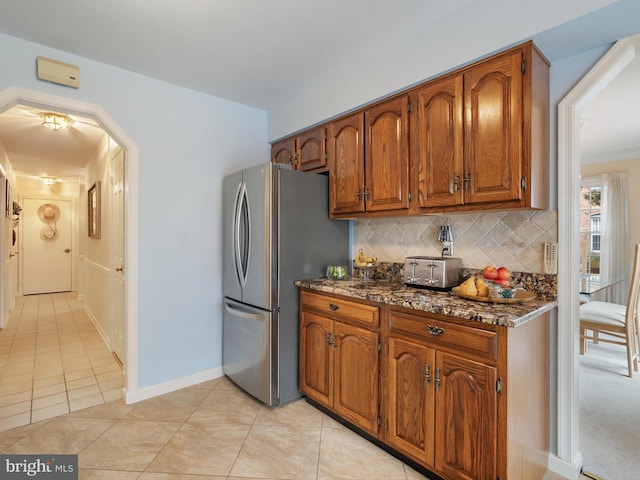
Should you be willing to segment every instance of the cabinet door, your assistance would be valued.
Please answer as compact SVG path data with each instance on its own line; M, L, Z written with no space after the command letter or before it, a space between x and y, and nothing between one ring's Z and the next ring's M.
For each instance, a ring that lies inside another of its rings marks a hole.
M334 352L335 362L334 408L336 412L360 428L374 435L378 434L378 380L379 376L378 365L378 333L361 328L337 322L335 322L336 347Z
M389 342L388 423L387 442L399 451L429 467L434 467L435 428L434 423L435 375L435 351L418 343L390 337Z
M300 343L300 390L309 397L328 407L332 407L333 389L333 360L332 349L333 329L334 321L303 310L301 314Z
M275 163L280 163L285 164L294 165L295 151L295 139L287 139L274 143L271 148L271 161Z
M492 202L519 200L521 196L521 186L523 157L522 142L522 51L500 56L470 68L464 75L465 105L465 148L466 174L469 179L468 188L465 192L465 203Z
M496 368L449 354L437 352L436 359L437 364L436 381L440 386L436 394L436 468L445 478L471 480L496 479L497 437L497 411Z
M296 154L295 169L305 171L325 171L327 168L327 163L325 129L323 126L305 133L296 137L297 149Z
M365 112L365 134L367 147L365 151L365 199L367 211L379 211L405 209L409 208L408 189L409 170L408 151L408 97L404 96L373 107Z
M363 141L364 123L364 115L359 113L331 123L329 128L328 143L330 167L330 210L331 214L363 212L365 208L364 197L364 146Z
M416 91L416 120L413 132L415 139L415 155L417 166L417 181L418 205L423 208L454 205L459 205L463 203L464 172L463 167L463 77L459 75L431 83Z

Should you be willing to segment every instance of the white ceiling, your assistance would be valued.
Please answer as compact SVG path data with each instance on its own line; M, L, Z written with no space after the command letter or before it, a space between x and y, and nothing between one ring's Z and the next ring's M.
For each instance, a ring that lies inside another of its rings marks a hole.
M465 14L465 7L481 0L325 0L319 3L301 0L191 0L180 2L169 0L112 0L101 2L81 0L0 0L0 32L42 44L101 62L258 108L267 109L306 89L329 71L342 69L357 54L373 51L383 43L401 45L413 31ZM40 126L39 111L31 107L17 106L0 115L0 135L16 171L30 176L49 175L57 176L78 175L89 150L95 150L103 134L89 119L76 118L71 130L50 132ZM584 112L597 119L594 124L584 129L585 155L590 151L602 153L608 143L622 150L640 136L638 131L622 134L639 123L633 118L623 117L618 109L610 110L619 101L627 113L637 112L640 105L631 103L630 93L618 93L640 79L638 68L624 70L633 80L616 79L606 101ZM617 22L607 22L605 30L598 18L580 17L577 22L559 26L535 39L551 61L609 43L631 27L636 30L636 22L629 26L630 17L613 10ZM637 10L632 0L620 0L617 4ZM594 29L585 28L584 22L600 25ZM497 12L488 8L487 16ZM628 147L639 150L637 143ZM502 2L487 1L488 5ZM623 100L614 100L620 94Z

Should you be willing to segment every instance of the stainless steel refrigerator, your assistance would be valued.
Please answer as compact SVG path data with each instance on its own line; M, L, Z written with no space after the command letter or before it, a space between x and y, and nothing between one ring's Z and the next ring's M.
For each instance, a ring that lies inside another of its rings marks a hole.
M267 405L280 405L299 397L298 378L299 324L299 293L294 280L323 276L329 264L349 264L349 221L329 219L328 176L295 171L287 165L268 163L245 169L223 179L224 230L223 251L223 372L237 385Z

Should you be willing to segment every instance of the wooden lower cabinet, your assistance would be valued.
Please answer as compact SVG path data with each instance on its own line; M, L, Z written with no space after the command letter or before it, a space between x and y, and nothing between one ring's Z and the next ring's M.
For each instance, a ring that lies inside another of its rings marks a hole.
M496 368L452 354L437 352L436 357L436 402L435 413L436 433L435 437L436 451L436 470L442 473L445 478L476 479L497 479L497 413Z
M347 323L350 317L342 315L341 308L348 312L358 312L353 307L356 303L303 292L301 297L300 360L300 390L311 399L332 410L359 428L375 436L378 432L379 400L379 375L378 371L379 359L379 335L377 331ZM306 301L310 298L326 300L329 310L324 312L315 309ZM371 313L363 311L363 316Z
M435 467L435 351L416 342L389 337L388 402L387 416L388 420L387 443L399 451L430 468Z
M496 368L472 361L456 355L440 352L422 343L389 336L388 427L387 442L399 451L448 478L473 479L496 479L496 439L497 429L496 406Z
M303 393L358 429L372 436L405 459L447 480L538 480L544 476L549 454L549 312L514 328L490 325L397 307L347 300L343 297L301 290L300 386Z

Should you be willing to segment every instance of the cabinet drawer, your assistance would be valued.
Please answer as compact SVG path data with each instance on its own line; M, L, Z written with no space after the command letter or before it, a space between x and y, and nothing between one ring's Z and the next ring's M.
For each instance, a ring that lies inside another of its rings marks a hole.
M394 311L389 312L390 331L406 334L427 340L435 346L446 346L497 359L498 349L498 337L496 332L466 326L430 318L426 316L413 315Z
M302 308L315 310L323 315L334 319L340 321L362 325L371 328L377 328L379 324L379 308L377 307L342 299L327 295L317 294L304 291L301 294Z

